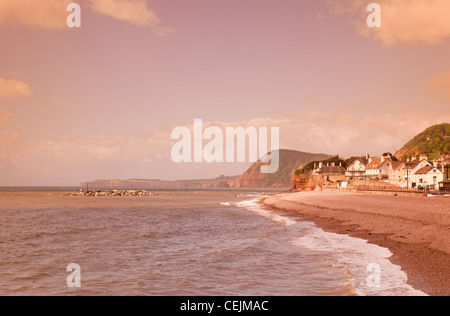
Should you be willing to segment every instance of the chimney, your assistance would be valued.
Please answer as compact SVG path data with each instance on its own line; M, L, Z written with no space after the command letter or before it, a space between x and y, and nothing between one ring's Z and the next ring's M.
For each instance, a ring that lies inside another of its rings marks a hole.
M424 160L428 160L428 159L427 155L420 155L419 159L421 160L419 161Z
M416 160L416 157L414 155L411 159L411 162Z
M372 157L369 157L368 159L368 163L371 163L372 161Z
M322 169L323 163L321 162L319 162L319 169Z
M340 161L339 166L342 167L342 162L341 163Z
M434 167L436 167L437 169L438 165L438 164L436 160L433 160L432 162Z

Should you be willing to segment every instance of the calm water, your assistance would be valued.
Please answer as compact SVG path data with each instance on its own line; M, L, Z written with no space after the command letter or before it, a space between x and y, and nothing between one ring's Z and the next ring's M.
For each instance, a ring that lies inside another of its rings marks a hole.
M364 240L324 232L313 225L290 215L269 211L256 202L263 197L260 193L238 192L162 192L156 197L67 197L56 191L35 192L0 192L0 295L244 295L412 295L423 294L408 286L405 273L386 259L391 255L387 249L367 244ZM66 268L71 262L81 266L81 289L68 289ZM367 281L371 273L366 269L372 262L380 267L380 287L369 286Z

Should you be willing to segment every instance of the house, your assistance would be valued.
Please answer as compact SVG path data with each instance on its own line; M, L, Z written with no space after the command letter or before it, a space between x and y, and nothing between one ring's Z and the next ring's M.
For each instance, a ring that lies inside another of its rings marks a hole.
M404 172L405 180L407 183L407 187L409 188L413 188L417 187L418 183L417 184L416 179L417 178L413 179L413 175L419 170L425 167L430 166L431 166L431 163L427 160L426 156L422 156L418 159L414 157L409 161L405 163L405 168Z
M439 191L444 192L449 192L450 194L450 181L447 180L447 181L440 182L439 185Z
M444 173L444 181L447 181L449 178L450 160L450 152L445 152L441 157L441 161L440 161L442 165Z
M347 178L361 178L365 177L366 172L366 166L370 163L372 159L369 154L365 156L358 156L350 157L346 172L345 174Z
M406 181L405 180L405 163L398 161L392 161L391 165L391 169L389 175L389 179L392 184L396 184L402 187L406 187L407 185Z
M318 173L321 175L341 175L345 173L346 171L346 169L344 167L340 166L323 166Z
M442 164L446 165L450 165L450 152L448 152L444 153L441 157L441 160Z
M392 168L392 163L393 163L392 159L388 156L384 156L380 157L376 157L372 159L370 163L367 164L365 173L366 177L371 178L377 178L381 180L388 180L390 176L390 171Z
M435 166L431 165L432 166L426 166L416 171L412 176L412 183L415 183L417 187L429 187L427 188L433 187L437 190L439 187L439 183L444 181L444 175L443 171L439 169Z
M333 175L343 175L346 171L346 170L342 165L336 166L335 163L329 163L325 165L321 162L317 164L316 163L314 169L312 172L313 175L324 175L328 176Z

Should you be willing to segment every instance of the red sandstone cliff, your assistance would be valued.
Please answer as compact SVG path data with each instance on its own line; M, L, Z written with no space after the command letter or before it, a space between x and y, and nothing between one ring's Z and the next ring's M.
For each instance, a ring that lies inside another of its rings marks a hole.
M330 157L329 155L321 154L315 154L302 152L291 150L279 150L279 168L277 172L270 174L265 174L261 173L261 167L264 165L259 161L253 164L243 175L238 178L234 184L234 187L265 188L292 188L292 185L295 171L312 161L319 160L324 160Z

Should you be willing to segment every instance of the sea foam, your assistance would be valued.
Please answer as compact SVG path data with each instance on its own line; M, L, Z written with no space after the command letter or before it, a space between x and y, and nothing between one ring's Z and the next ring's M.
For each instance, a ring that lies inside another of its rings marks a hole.
M392 263L389 259L392 255L389 249L368 243L366 240L345 235L327 232L320 228L316 227L314 223L306 221L302 221L298 222L288 217L277 214L260 203L261 197L259 198L240 202L235 205L274 222L287 226L292 226L292 229L298 229L298 236L292 240L292 244L301 248L307 249L318 253L321 259L335 269L343 271L352 287L355 294L362 296L427 296L424 292L415 289L407 283L408 279L406 273L402 271L401 267ZM372 281L374 273L373 267L377 268L379 282L374 285Z
M265 206L260 204L259 202L262 198L252 199L253 200L244 201L236 203L236 206L246 209L253 213L266 218L274 222L279 223L283 225L288 226L295 224L297 222L285 216L279 215L270 210L268 210Z

